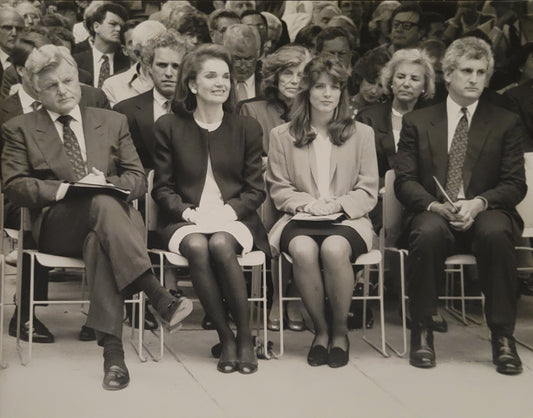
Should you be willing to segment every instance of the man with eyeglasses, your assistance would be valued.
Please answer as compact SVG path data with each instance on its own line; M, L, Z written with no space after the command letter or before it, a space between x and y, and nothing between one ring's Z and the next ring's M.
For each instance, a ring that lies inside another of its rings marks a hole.
M237 102L253 98L260 95L260 69L258 66L258 61L260 50L260 37L256 29L244 24L237 24L229 27L224 35L223 41L225 46L229 51L232 57L233 63L231 70L231 75L235 83L235 94Z
M238 15L234 12L230 10L222 9L217 9L212 12L209 16L208 21L209 32L213 43L223 45L223 38L224 34L229 26L240 23L240 19Z
M6 6L0 8L0 81L3 76L4 70L11 65L9 59L10 54L18 38L19 34L24 27L24 19L18 14L14 8Z
M416 48L425 35L426 29L423 20L423 10L416 4L405 4L395 9L392 14L390 22L390 43L382 45L376 48L387 53L390 59L396 50L407 48Z

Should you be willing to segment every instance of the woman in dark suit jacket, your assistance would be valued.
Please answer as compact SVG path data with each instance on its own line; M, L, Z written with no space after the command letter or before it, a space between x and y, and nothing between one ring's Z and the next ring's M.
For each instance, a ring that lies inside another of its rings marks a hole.
M231 86L230 72L231 57L222 45L203 45L186 55L181 67L173 107L175 114L165 115L158 120L155 126L156 143L154 152L155 172L153 196L159 207L159 234L170 250L181 254L187 258L194 288L205 310L212 320L220 338L221 354L217 369L224 373L236 371L246 374L255 372L257 368L250 327L245 278L237 260L237 254L251 251L254 246L269 254L266 233L256 212L266 196L261 170L261 128L255 120L229 113ZM236 338L228 325L229 321L223 298L237 327Z
M309 63L305 68L301 91L293 105L290 122L272 130L267 170L267 182L271 197L276 207L285 214L270 231L270 242L274 249L288 253L293 258L293 277L314 325L315 335L307 359L311 367L327 364L332 368L347 365L349 358L349 343L347 335L347 319L354 283L354 275L351 262L371 248L374 235L368 213L376 204L378 188L378 175L373 133L368 126L353 121L347 99L346 83L349 76L344 67L333 55L324 54ZM321 221L300 221L292 218L301 211L308 216L342 214L347 220ZM326 296L328 297L331 314L330 322L326 318Z

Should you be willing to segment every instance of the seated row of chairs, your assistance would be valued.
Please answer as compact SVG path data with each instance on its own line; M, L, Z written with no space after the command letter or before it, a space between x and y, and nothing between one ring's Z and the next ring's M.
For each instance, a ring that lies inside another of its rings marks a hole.
M386 172L383 200L383 225L379 238L379 249L374 249L360 256L353 264L363 266L364 290L363 296L355 296L351 299L363 301L363 315L366 315L366 305L368 301L378 301L380 318L380 343L375 343L368 339L364 325L361 338L384 356L388 358L387 346L398 356L404 356L407 351L405 271L405 260L407 250L396 247L402 220L402 207L394 192L394 171ZM267 267L265 254L260 251L253 251L239 258L239 263L243 268L252 270L251 279L250 305L252 322L258 325L256 330L263 329L263 339L256 335L257 347L265 358L269 358L267 326ZM400 350L386 340L384 306L384 259L386 253L396 253L399 257L400 288L401 294L402 346ZM23 234L30 228L27 210L23 210L21 216L21 228L18 232L17 295L20 295L21 271L23 253L30 257L31 279L30 313L34 305L45 304L85 304L90 302L86 299L72 300L36 301L33 297L34 266L36 261L44 266L54 268L73 268L84 269L84 260L57 256L23 248ZM476 265L475 257L470 254L454 254L446 259L445 266L447 281L446 289L450 289L454 282L452 275L459 272L459 294L446 294L440 297L449 301L459 300L462 308L457 311L452 303L447 303L446 307L467 325L469 319L466 313L465 301L474 299L484 301L483 295L465 296L464 273L464 265ZM187 268L187 258L160 248L149 248L149 252L154 255L154 267L159 268L161 281L164 285L164 267ZM134 330L132 326L132 342L141 361L145 361L143 337L144 309L145 299L142 293L125 302L134 304L134 316L138 306L139 327L137 343L133 344ZM533 238L533 193L529 192L517 208L525 223L523 237ZM151 196L151 189L153 182L153 171L148 174L149 189L147 194L145 211L147 235L155 230L157 223L157 207ZM0 365L5 365L2 360L5 295L4 253L0 257ZM525 153L527 184L533 184L533 153ZM290 264L292 260L288 254L282 253L279 264L279 284L282 289L283 265L282 259ZM377 294L370 295L370 271L377 271ZM279 317L284 319L283 302L299 298L284 296L280 291L279 300ZM164 331L159 328L160 351L158 356L151 356L156 360L162 359L164 351ZM279 357L284 354L284 344L283 321L281 321ZM32 352L32 338L30 332L27 360L21 360L25 364L31 360ZM517 247L517 250L533 251L531 247ZM520 270L533 271L533 267L520 267ZM17 337L17 348L22 355L19 339ZM533 350L530 346L517 339L517 342ZM30 314L30 330L32 326L33 316ZM20 330L20 309L17 327ZM0 232L4 237L3 225ZM367 321L363 317L363 324Z

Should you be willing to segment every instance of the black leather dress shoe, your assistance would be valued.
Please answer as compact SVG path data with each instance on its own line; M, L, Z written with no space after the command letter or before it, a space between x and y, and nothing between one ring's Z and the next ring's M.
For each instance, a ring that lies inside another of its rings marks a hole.
M53 334L49 331L45 325L34 316L33 321L33 330L32 341L35 343L54 343L54 338ZM29 318L21 318L20 337L21 341L29 341ZM8 334L11 336L16 338L17 334L17 312L16 310L13 316L10 321L9 325Z
M92 341L96 340L94 329L91 328L84 325L80 328L79 339L81 341Z
M497 372L508 375L514 375L522 373L522 364L516 350L515 341L513 337L509 337L499 336L500 337L493 336L491 341L492 345L493 362L497 367Z
M411 338L409 362L412 366L422 368L431 368L436 366L433 336L433 332L431 329L424 327L416 326L411 331Z
M120 390L128 386L130 379L129 375L128 370L121 367L117 365L111 365L105 373L102 385L104 389L112 391Z

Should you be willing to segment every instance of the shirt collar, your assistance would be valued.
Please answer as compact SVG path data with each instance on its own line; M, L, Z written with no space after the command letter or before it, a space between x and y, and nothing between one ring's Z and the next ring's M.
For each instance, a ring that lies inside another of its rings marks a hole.
M163 107L166 101L171 100L172 99L168 99L158 92L154 86L153 93L154 100L159 104L159 105Z
M0 61L3 67L5 70L7 61L9 59L9 55L0 48Z
M447 105L448 113L452 115L457 115L462 114L461 109L462 107L453 100L449 94L446 101ZM479 102L479 100L475 101L475 102L468 106L466 106L467 110L467 117L469 121L470 121L476 109Z
M93 50L93 54L96 60L96 62L100 62L102 60L102 56L105 55L107 55L108 56L110 61L112 61L114 56L114 53L109 53L105 54L100 51L93 45L92 50Z
M245 80L245 83L247 87L249 87L253 85L255 85L255 74L253 73L249 78Z
M79 105L77 105L67 114L69 115L76 121L81 123L82 119L81 117L81 113ZM50 117L54 123L57 121L58 117L62 116L59 113L46 109Z
M19 99L23 108L23 109L29 107L33 104L33 102L37 101L39 100L35 99L26 92L23 87L18 90Z

